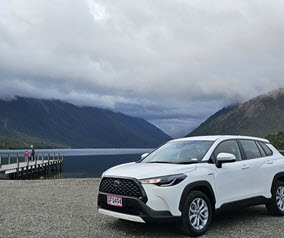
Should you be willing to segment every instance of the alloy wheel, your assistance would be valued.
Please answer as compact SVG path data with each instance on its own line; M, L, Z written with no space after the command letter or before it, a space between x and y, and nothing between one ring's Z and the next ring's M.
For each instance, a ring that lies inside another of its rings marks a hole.
M282 186L281 186L277 189L276 196L276 202L279 209L283 212L284 212L284 187Z
M190 205L189 210L189 219L192 226L197 230L202 230L206 225L208 221L209 213L209 211L207 203L201 198L195 198ZM284 191L284 186L283 188L283 193Z

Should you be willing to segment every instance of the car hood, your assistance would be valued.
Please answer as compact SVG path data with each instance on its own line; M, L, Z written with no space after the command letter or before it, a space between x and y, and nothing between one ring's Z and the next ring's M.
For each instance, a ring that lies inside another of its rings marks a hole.
M177 174L189 172L194 170L197 168L196 164L186 164L188 165L182 164L172 164L150 163L139 163L131 162L133 163L129 163L116 166L106 171L103 175L104 176L130 177L132 178L141 179L147 178L164 176Z

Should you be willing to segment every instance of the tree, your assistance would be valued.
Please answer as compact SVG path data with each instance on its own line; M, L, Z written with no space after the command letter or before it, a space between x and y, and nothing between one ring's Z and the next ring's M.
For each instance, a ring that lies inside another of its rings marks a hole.
M267 135L265 138L269 140L272 145L279 150L284 150L284 132L279 132L279 133Z

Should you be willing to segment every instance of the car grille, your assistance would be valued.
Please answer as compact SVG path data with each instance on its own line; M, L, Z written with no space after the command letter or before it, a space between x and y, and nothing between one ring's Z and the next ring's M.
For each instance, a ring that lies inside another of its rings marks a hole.
M106 177L102 179L100 186L100 191L106 193L114 194L118 195L122 195L134 197L142 197L142 193L138 185L135 181L130 179L114 178L108 178ZM116 187L115 185L116 182Z

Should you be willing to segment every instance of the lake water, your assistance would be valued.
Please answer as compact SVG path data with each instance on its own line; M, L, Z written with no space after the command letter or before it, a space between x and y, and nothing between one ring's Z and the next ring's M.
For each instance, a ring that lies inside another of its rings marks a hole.
M64 160L63 173L58 176L55 176L55 178L97 178L101 177L102 173L109 168L119 164L131 162L140 160L142 154L154 150L150 148L137 148L135 149L76 149L36 150L36 153L40 153L40 160L41 158L41 154L47 155L48 154L52 155L54 152L57 156L58 153L64 153ZM0 155L2 158L2 164L6 164L8 154L12 155L11 156L11 163L15 163L17 154L19 154L21 162L24 160L24 150L5 150L0 151Z
M36 150L35 152L40 154L40 160L43 153L46 157L49 153L51 156L54 152L57 155L59 152L60 154L64 153L64 160L63 173L57 178L97 178L101 177L102 173L109 168L119 164L131 162L140 160L142 154L154 150L150 148L138 148L132 149L64 149L42 150ZM24 161L24 154L25 150L0 150L0 155L2 158L2 164L7 164L8 159L7 158L9 153L11 157L11 163L15 163L17 155L19 153L20 161Z

